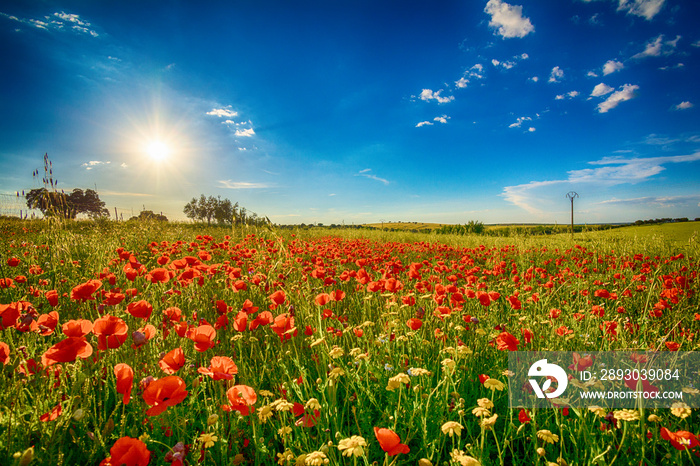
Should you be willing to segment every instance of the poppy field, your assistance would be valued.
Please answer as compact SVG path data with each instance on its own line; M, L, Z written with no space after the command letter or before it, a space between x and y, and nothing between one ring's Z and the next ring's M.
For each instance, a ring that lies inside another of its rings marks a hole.
M513 351L607 351L624 350L697 351L699 346L698 247L694 237L684 244L670 246L662 240L607 239L604 232L548 238L495 238L379 233L284 231L269 229L225 229L175 224L20 221L0 220L0 465L89 465L422 465L663 465L700 463L700 415L682 402L668 409L605 410L601 408L511 409L508 402L508 352ZM693 394L700 388L691 380L684 389Z

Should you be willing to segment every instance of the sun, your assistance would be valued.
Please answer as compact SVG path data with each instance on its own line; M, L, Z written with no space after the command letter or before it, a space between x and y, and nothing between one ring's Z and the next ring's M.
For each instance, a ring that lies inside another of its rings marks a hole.
M147 154L155 161L161 161L166 159L170 155L170 150L168 146L164 143L160 141L152 141L147 145L146 150Z

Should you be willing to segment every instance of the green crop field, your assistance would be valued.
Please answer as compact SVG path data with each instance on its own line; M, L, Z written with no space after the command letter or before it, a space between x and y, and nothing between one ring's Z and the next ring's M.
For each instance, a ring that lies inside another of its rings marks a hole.
M318 228L309 230L237 229L151 222L0 221L0 465L182 464L305 465L339 464L500 465L522 464L559 465L687 465L700 460L697 378L680 380L685 398L657 409L640 402L627 409L559 404L537 409L509 405L509 392L523 388L509 384L508 355L515 351L575 351L582 358L591 351L698 351L700 328L697 223L634 227L569 235L500 237Z

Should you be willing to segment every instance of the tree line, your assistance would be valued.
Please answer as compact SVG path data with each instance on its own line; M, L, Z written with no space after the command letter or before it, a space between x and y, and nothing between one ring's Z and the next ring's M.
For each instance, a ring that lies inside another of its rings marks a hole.
M199 198L193 198L184 206L183 211L187 217L193 220L202 222L206 221L209 226L213 221L220 225L240 225L259 226L272 224L267 217L260 216L256 213L245 208L237 202L233 203L228 199L223 199L219 196L215 197L211 196L207 197L202 193Z

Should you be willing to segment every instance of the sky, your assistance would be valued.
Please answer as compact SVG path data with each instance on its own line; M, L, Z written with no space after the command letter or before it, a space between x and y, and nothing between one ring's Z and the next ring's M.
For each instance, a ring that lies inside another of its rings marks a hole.
M384 221L459 223L569 223L569 192L576 192L575 223L623 222L662 217L700 217L700 17L700 4L693 0L577 0L345 1L21 1L5 0L0 7L0 191L9 194L43 186L33 171L43 172L43 154L48 153L60 190L96 189L109 210L127 218L144 209L165 214L170 220L184 220L183 205L201 194L229 199L277 224L357 224Z

